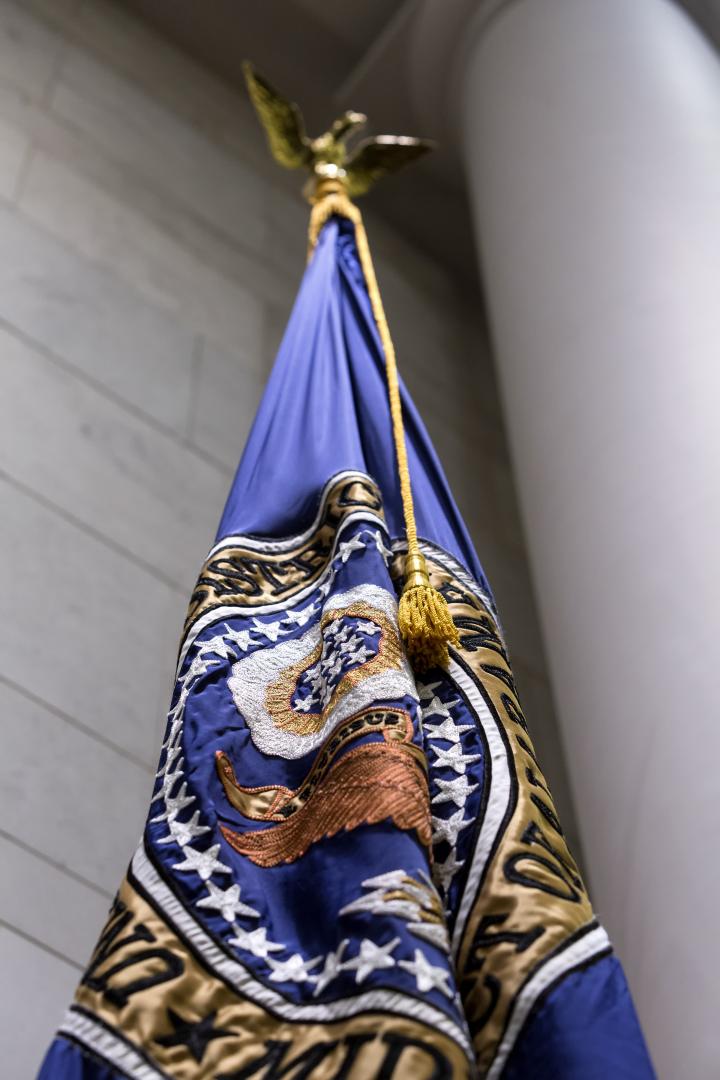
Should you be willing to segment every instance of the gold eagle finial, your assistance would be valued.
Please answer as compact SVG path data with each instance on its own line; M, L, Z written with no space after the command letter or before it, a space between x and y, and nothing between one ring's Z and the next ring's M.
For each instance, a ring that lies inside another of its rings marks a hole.
M243 69L251 100L266 133L271 152L278 163L287 168L306 168L311 174L309 196L313 195L319 181L336 180L351 199L364 194L380 177L398 170L434 148L432 141L413 137L383 135L364 140L348 150L347 138L367 123L366 115L352 111L345 111L325 133L314 139L308 137L299 107L276 91L268 81L258 74L249 62L244 62Z

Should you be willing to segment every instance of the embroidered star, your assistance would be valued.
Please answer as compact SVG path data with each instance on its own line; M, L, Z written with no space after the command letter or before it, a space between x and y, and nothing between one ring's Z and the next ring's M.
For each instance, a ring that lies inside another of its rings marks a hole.
M372 534L377 549L386 564L387 564L393 553L390 549L385 546L382 533L378 530Z
M393 939L388 943L382 946L377 945L369 939L363 939L360 945L360 951L355 958L346 962L344 966L348 970L356 970L356 983L362 983L372 971L394 967L396 963L391 954L402 939L398 938Z
M377 889L368 895L357 899L341 909L339 914L347 914L355 912L368 911L373 914L396 915L402 918L415 919L419 913L419 905L411 900L395 898L387 899L384 889Z
M280 635L287 633L287 631L282 630L280 622L261 623L257 618L253 618L253 626L256 631L264 636L273 643L277 641Z
M435 862L433 868L433 877L438 885L446 893L451 883L452 879L459 869L465 864L465 860L459 861L457 860L455 851L452 849L443 863Z
M240 630L230 628L226 622L225 627L225 636L237 646L241 651L246 652L253 641L250 631L246 629Z
M217 665L220 661L207 659L200 654L196 654L191 663L185 676L186 682L188 683L195 678L205 674L208 669Z
M174 742L181 728L182 724L181 718L183 713L188 695L188 691L183 688L177 702L170 710L168 714L168 718L171 722L169 730L165 741L162 745L162 749L165 749Z
M231 1036L236 1032L214 1027L217 1010L210 1013L200 1021L188 1020L178 1014L173 1009L167 1008L167 1015L174 1030L169 1034L154 1038L154 1042L164 1047L186 1046L197 1063L201 1062L210 1041Z
M217 858L220 847L219 842L204 851L198 851L188 846L183 848L184 862L174 865L173 869L183 872L196 872L203 881L207 881L214 873L231 873L230 868L221 863Z
M168 742L166 749L166 757L162 766L156 774L156 778L160 779L165 775L173 772L173 768L175 761L181 753L181 745Z
M344 658L347 663L358 666L365 664L369 660L376 656L376 652L362 644L360 644L351 650L344 654Z
M300 954L293 954L287 961L276 961L271 957L266 958L272 970L270 981L294 982L299 983L307 981L315 981L319 976L313 976L309 974L310 970L322 960L322 955L305 962Z
M429 704L423 708L423 719L427 721L430 716L440 716L446 719L451 717L450 709L459 703L459 698L447 703L441 701L439 697L433 696Z
M432 700L438 687L442 686L441 681L435 681L431 683L417 683L420 701L423 702Z
M267 931L265 927L261 927L249 932L235 925L234 926L235 937L230 939L230 943L239 947L262 959L267 959L270 952L283 951L284 946L267 940Z
M226 660L230 659L235 660L235 654L223 635L217 635L209 639L199 643L199 654L204 657L208 654L216 655Z
M166 791L160 791L160 795L165 794L165 809L162 813L151 819L151 823L156 823L166 820L169 822L173 821L181 810L195 802L195 796L187 796L187 783L183 783L177 795L173 796L168 795ZM173 776L173 784L177 777Z
M415 922L408 924L408 930L417 936L429 942L442 951L449 951L450 947L450 943L447 929L444 923L426 922Z
M435 755L434 767L447 767L453 769L456 773L461 774L465 772L466 765L481 759L481 754L464 754L460 741L452 744L450 748L446 749L433 745L432 749Z
M349 939L344 939L339 945L337 950L326 955L324 968L317 978L317 984L315 988L313 996L318 996L330 982L334 980L341 971L346 967L342 962L342 956L349 943Z
M364 551L366 546L365 543L360 536L356 536L348 541L341 542L338 547L338 555L344 565L355 551Z
M240 885L234 884L225 890L208 880L207 885L209 895L198 901L196 907L219 911L222 916L227 922L232 923L238 915L259 918L259 912L250 906L240 901Z
M433 842L438 844L441 840L445 840L452 846L456 843L459 833L470 824L470 819L464 819L464 810L462 807L448 818L441 818L433 815L431 819L432 823Z
M398 961L398 965L415 977L417 989L423 994L431 990L438 990L448 997L452 997L452 992L448 984L450 976L449 971L431 964L420 950L416 948L413 961L403 960Z
M462 733L472 728L471 724L463 725L456 725L451 717L446 718L441 724L437 724L427 725L425 713L423 715L423 730L428 741L435 741L440 739L454 743L459 742Z
M169 822L170 834L157 842L162 843L169 843L174 840L180 847L184 847L195 837L210 831L210 827L205 825L198 825L200 811L196 810L188 821L184 822L180 822L175 818Z
M301 627L305 625L315 612L315 606L314 604L297 612L293 611L288 611L282 621L294 625Z
M478 785L470 782L466 774L462 774L450 780L437 779L435 783L440 792L430 800L434 804L452 802L459 807L464 807L467 798L472 791L476 789Z
M162 787L166 794L169 794L176 782L183 776L184 770L184 756L174 755L175 759L166 769L160 771L164 773Z

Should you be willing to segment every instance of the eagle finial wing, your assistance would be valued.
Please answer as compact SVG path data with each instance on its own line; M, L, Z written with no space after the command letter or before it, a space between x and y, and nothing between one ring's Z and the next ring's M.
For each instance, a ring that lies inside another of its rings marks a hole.
M285 98L246 61L242 66L251 100L265 131L272 154L278 163L287 168L294 168L311 164L312 156L310 141L305 132L303 117L297 105Z
M380 177L399 170L434 148L435 144L429 140L403 136L379 136L362 142L357 146L345 165L348 193L351 198L364 194Z

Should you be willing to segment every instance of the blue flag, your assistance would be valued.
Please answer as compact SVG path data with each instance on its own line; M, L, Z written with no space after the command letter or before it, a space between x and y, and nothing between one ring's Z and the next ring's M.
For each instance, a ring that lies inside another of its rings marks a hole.
M192 596L179 654L176 681L147 825L80 986L40 1072L42 1080L305 1079L459 1080L466 1077L602 1080L653 1076L621 968L596 917L562 831L521 710L490 590L424 427L403 389L403 407L419 533L434 585L446 599L461 637L447 664L418 676L410 668L397 627L404 529L389 415L385 365L350 222L334 216L325 226L308 268L217 534Z

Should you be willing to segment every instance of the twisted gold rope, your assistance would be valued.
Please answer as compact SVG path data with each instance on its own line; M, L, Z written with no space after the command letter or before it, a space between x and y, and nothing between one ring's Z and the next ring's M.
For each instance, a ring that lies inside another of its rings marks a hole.
M334 214L349 219L354 225L357 250L365 280L373 314L385 356L387 382L393 434L407 543L407 554L405 562L405 581L399 609L399 624L413 666L419 671L438 664L447 664L447 643L457 643L458 635L445 600L430 584L426 561L419 547L403 420L396 355L379 289L365 229L359 209L346 195L341 179L320 180L313 195L309 231L308 259L312 254L323 226Z

